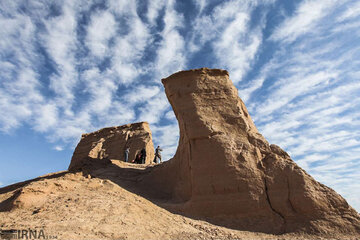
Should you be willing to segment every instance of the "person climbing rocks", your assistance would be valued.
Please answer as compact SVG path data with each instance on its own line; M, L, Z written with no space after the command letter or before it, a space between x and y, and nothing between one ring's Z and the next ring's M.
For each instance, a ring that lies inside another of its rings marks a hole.
M159 147L161 146L157 146L157 148L155 150L155 155L154 162L156 163L160 163L162 162L161 153L159 152L164 151Z
M141 151L141 164L145 164L146 156L146 150L144 147Z
M125 163L126 162L128 162L129 153L130 149L130 147L127 147L124 152Z

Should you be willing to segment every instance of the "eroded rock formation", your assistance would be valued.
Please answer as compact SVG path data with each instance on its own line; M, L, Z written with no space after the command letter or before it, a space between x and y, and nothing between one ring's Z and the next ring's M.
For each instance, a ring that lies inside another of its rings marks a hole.
M130 161L143 147L148 151L146 163L150 162L154 156L151 133L147 123L139 123L103 129L84 135L76 148L68 171L51 174L0 188L0 225L2 229L33 228L35 223L61 238L72 239L177 239L278 239L278 236L247 232L254 231L279 234L288 232L280 239L317 239L318 237L295 232L315 233L333 239L360 239L360 216L339 194L315 180L296 164L285 151L275 145L270 145L257 130L229 77L227 71L215 69L197 69L176 73L163 80L165 90L179 123L180 135L179 146L173 159L158 165L129 164L123 162L125 146L130 146ZM242 232L215 226L209 223L246 231ZM210 223L194 219L204 219Z
M124 171L120 165L118 170L112 166L111 180L121 184L127 180L136 184L135 188L140 189L139 193L161 201L163 206L170 210L210 221L217 224L242 230L257 231L276 234L301 231L311 233L360 233L360 216L339 194L315 180L296 164L284 150L274 144L269 144L256 128L243 102L238 96L238 92L229 78L228 72L224 70L203 68L194 70L178 72L162 80L168 98L179 123L180 135L179 145L174 157L165 163L140 171ZM131 149L140 149L145 146L150 155L148 161L153 159L153 149L149 127L143 123L111 128L107 128L84 136L76 149L69 169L81 169L93 159L122 159L125 143L130 141L143 144L138 146L130 145ZM92 177L107 178L107 170L93 172ZM106 168L112 162L108 161L99 167ZM136 155L132 151L130 160Z
M139 123L129 124L121 126L105 128L94 132L82 135L81 139L74 152L69 168L70 171L81 169L85 164L93 159L101 160L104 159L104 161L114 159L124 161L124 152L126 147L130 147L129 160L130 161L134 160L136 155L145 147L146 153L146 159L145 164L150 164L154 158L154 150L151 131L147 122L141 122Z
M339 194L315 180L302 169L278 146L269 144L256 128L243 102L238 96L238 92L229 78L228 71L204 68L176 73L162 80L166 93L179 123L180 139L178 148L174 158L151 171L144 179L144 185L152 186L154 193L164 196L178 203L176 207L181 212L240 229L276 233L297 231L316 232L360 232L360 217Z

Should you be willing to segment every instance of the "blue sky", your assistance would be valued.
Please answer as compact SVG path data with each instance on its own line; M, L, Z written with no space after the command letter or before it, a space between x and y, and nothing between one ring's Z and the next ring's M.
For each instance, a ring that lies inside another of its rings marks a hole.
M160 80L179 70L203 67L227 69L259 130L267 139L288 151L294 160L317 180L333 188L345 197L351 205L360 211L360 2L355 0L321 0L287 1L265 0L208 1L202 0L170 1L159 0L145 1L108 1L36 0L27 1L1 0L0 8L0 186L52 172L66 169L81 134L105 127L147 120L151 125L155 143L163 146L165 158L170 158L176 150L178 138L178 127Z

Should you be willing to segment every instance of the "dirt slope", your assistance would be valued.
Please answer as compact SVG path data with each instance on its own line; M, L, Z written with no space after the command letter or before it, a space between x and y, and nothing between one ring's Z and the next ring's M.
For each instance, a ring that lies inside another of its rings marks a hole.
M114 165L98 169L99 178L93 178L89 176L85 176L81 173L70 173L66 171L47 175L34 180L0 189L0 229L44 229L45 235L56 236L60 239L314 239L315 236L301 234L276 236L268 234L233 230L210 224L204 221L195 220L169 212L162 207L166 203L159 201L152 202L131 191L136 188L136 182L122 180L125 179L134 179L144 168L114 161ZM126 185L127 190L114 182L121 182ZM342 239L346 236L336 235L335 238ZM116 164L123 168L120 172ZM326 239L317 236L316 239ZM105 176L110 179L103 179Z

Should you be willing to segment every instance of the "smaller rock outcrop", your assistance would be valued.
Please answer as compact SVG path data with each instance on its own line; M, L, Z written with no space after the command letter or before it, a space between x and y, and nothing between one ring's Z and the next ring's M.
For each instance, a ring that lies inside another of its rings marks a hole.
M124 161L124 152L126 147L130 147L129 157L129 161L134 160L136 156L142 149L146 149L146 157L145 164L150 164L154 158L154 150L151 131L148 122L142 122L136 123L114 127L104 128L91 133L83 134L80 141L77 146L72 157L68 170L73 171L80 170L85 164L89 163L89 160L94 159L106 162L106 160L113 159Z

